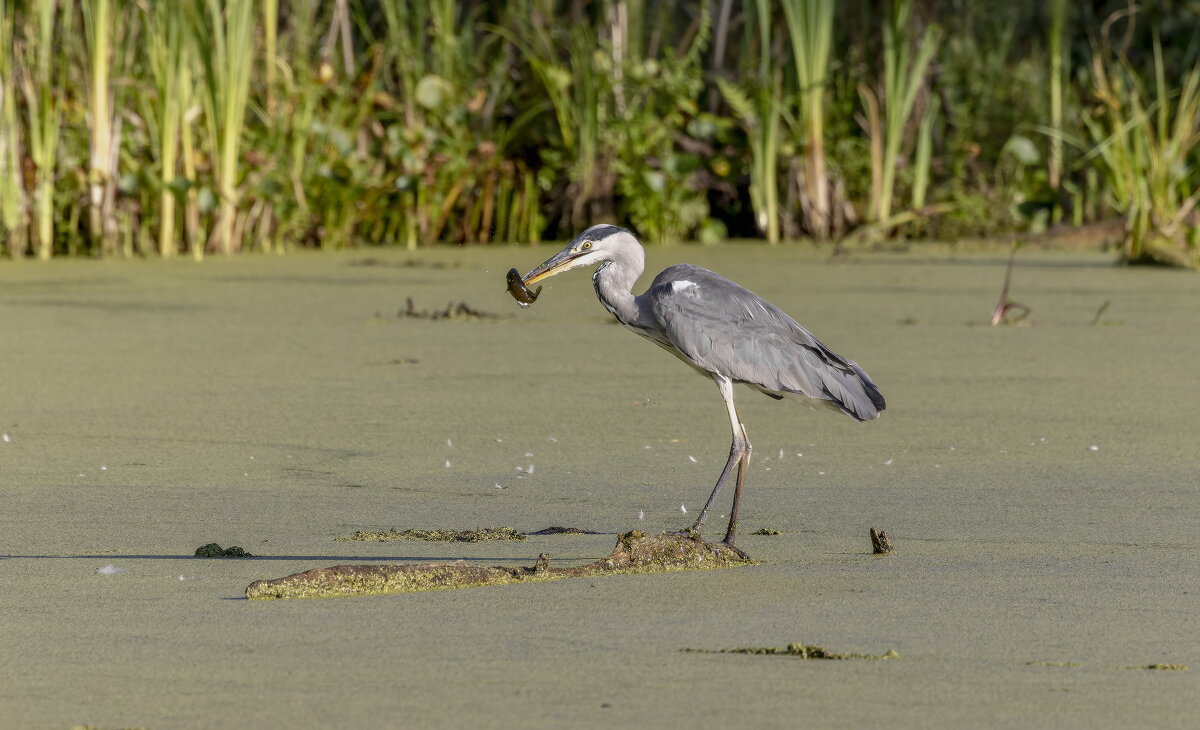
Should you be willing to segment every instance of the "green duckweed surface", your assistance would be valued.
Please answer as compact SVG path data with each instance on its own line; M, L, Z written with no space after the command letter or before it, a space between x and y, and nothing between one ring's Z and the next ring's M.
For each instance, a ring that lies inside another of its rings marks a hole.
M391 529L383 531L357 530L352 535L334 538L339 541L354 541L381 542L411 540L453 542L479 542L499 540L522 541L527 539L526 535L510 527L498 527L467 530L429 529L416 528L401 530Z
M888 412L869 425L739 389L739 407L754 446L737 543L761 564L726 570L607 577L341 600L244 601L252 580L336 565L466 560L471 565L529 564L544 551L560 566L580 565L607 555L617 532L677 530L694 520L729 452L726 413L714 385L609 320L583 271L550 279L532 308L521 311L505 291L504 272L532 269L552 247L353 252L189 261L0 262L0 492L0 645L6 658L0 726L19 728L377 727L394 721L417 727L796 726L797 718L819 718L821 727L1198 727L1200 672L1130 671L1128 667L1200 665L1200 448L1200 277L1185 272L1112 268L1109 255L1021 251L1010 296L1032 309L1026 327L987 327L1007 261L1006 250L858 253L838 264L809 247L724 246L650 249L649 272L685 260L722 272L782 306L834 350L862 364L888 397ZM509 525L523 533L559 523L607 534L534 535L524 542L336 542L357 531ZM845 653L899 652L903 660L822 662L679 651L683 647L782 647L798 638ZM409 297L421 312L460 302L502 318L463 320L403 317ZM198 544L242 545L255 558L196 560ZM887 558L872 557L867 528L884 529L900 550ZM723 500L706 536L720 537ZM780 536L749 535L766 524Z

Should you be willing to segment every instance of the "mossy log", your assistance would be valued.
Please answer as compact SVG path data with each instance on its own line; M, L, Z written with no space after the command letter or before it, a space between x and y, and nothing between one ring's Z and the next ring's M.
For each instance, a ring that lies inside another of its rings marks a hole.
M619 535L614 551L607 557L589 564L570 568L549 567L549 556L542 554L533 567L487 567L468 564L464 561L430 564L366 565L343 565L315 569L272 580L258 580L246 588L247 599L327 597L400 593L555 580L563 578L705 569L743 565L753 563L728 545L707 542L687 536L674 534L646 535L638 530Z

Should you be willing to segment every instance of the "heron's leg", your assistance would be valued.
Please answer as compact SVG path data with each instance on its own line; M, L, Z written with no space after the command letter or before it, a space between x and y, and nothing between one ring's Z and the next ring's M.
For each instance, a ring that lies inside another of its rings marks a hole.
M743 464L748 463L751 447L737 412L733 396L732 381L723 375L713 374L713 378L725 400L731 424L732 439L729 458L716 484L699 517L691 529L694 534L698 535L725 482L736 464L739 468L738 485L743 482Z
M730 515L730 520L725 537L722 542L732 547L734 543L736 529L738 525L741 498L744 486L745 478L751 456L752 450L748 437L745 432L744 424L739 424L745 446L744 454L738 464L738 472Z

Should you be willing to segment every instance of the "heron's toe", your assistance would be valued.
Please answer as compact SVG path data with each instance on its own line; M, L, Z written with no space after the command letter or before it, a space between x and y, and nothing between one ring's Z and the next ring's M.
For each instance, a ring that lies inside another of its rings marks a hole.
M721 546L730 550L744 560L751 560L750 556L744 551L734 545L728 541L724 540L713 544L714 545Z

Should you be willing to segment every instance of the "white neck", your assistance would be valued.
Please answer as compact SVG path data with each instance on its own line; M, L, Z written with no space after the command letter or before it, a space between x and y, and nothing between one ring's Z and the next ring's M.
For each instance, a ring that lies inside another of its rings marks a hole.
M644 253L640 244L631 241L631 245L623 246L615 250L612 259L602 264L593 274L593 282L599 300L621 323L628 325L638 325L643 317L632 290L634 285L644 270Z

